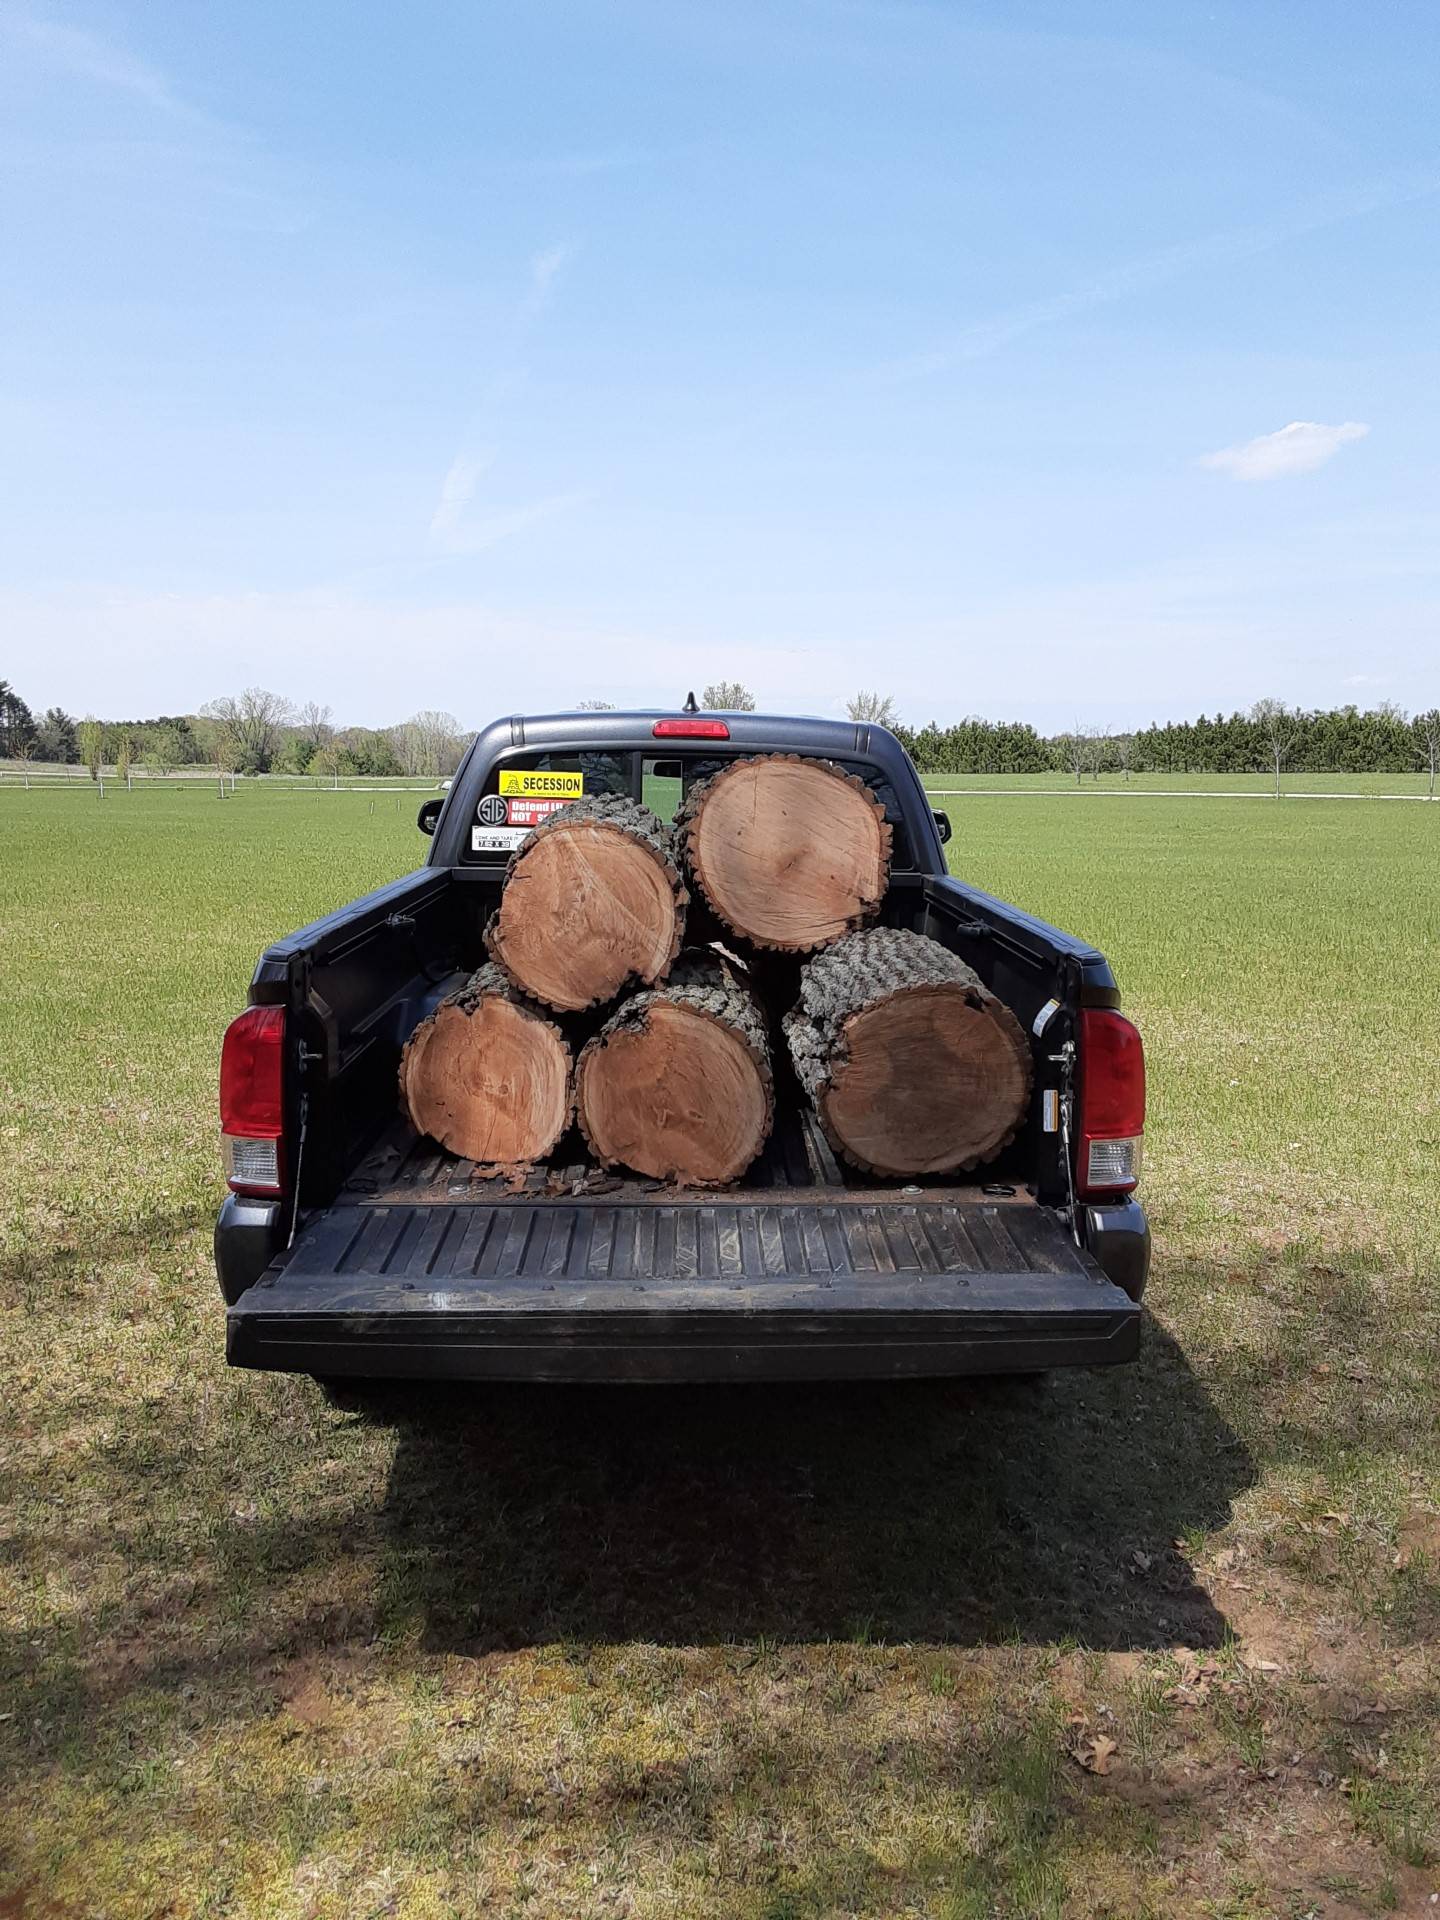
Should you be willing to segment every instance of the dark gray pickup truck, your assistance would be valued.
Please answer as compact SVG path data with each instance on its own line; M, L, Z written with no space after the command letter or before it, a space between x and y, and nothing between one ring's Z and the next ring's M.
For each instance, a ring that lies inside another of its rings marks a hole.
M1136 1355L1150 1232L1134 1194L1144 1111L1144 1054L1101 953L948 875L941 841L949 834L897 739L877 726L741 714L606 712L503 718L476 738L446 795L422 806L420 827L433 837L424 867L274 944L258 962L247 1009L225 1034L220 1110L229 1184L214 1241L231 1364L333 1377L651 1381L873 1377L1019 1372L1126 1361ZM398 1109L397 1057L416 1024L483 959L481 933L530 814L513 794L584 790L626 792L668 815L686 784L729 756L795 752L834 761L870 784L893 826L893 876L881 917L953 948L1011 1008L1031 1035L1036 1079L1028 1121L1001 1157L975 1174L885 1182L839 1165L794 1083L779 1082L773 1137L741 1185L720 1192L667 1189L635 1176L598 1177L575 1134L528 1182L493 1178L414 1135Z

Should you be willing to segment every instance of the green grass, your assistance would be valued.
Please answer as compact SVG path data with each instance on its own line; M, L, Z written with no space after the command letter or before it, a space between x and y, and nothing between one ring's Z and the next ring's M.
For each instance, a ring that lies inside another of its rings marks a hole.
M1152 1094L1146 1186L1158 1243L1144 1358L1136 1367L1022 1387L391 1394L366 1418L332 1407L305 1381L227 1374L208 1238L218 1187L213 1091L217 1041L267 940L419 862L410 797L241 788L240 792L0 795L0 1908L125 1916L516 1913L1056 1915L1414 1911L1436 1885L1440 1600L1429 1515L1440 1509L1435 1301L1440 808L971 797L956 807L955 870L1102 945L1148 1038ZM1115 1740L1108 1774L1082 1764Z

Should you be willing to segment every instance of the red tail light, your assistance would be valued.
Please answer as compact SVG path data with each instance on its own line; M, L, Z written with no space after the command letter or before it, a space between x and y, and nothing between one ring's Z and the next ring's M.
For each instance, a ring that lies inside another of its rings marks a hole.
M1145 1074L1143 1044L1136 1026L1116 1011L1094 1008L1081 1010L1079 1021L1078 1115L1076 1130L1076 1184L1082 1198L1099 1198L1130 1193L1138 1183L1145 1112Z
M283 1057L286 1015L283 1006L251 1007L229 1025L223 1040L220 1079L220 1116L228 1184L234 1193L275 1196L282 1191L283 1087Z
M655 722L652 727L652 736L658 738L730 739L729 725L721 720L705 719L663 719Z

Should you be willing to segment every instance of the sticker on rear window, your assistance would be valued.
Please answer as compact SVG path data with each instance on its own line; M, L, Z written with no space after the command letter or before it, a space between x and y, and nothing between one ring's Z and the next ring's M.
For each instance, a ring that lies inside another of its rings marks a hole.
M471 844L472 852L478 853L489 852L511 853L528 837L529 829L504 826L496 827L476 826L472 828Z
M502 796L532 799L573 799L582 797L584 792L584 775L580 771L502 770L499 775L499 792Z

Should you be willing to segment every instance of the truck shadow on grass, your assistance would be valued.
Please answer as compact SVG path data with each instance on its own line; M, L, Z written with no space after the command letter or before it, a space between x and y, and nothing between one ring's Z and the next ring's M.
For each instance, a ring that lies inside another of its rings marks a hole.
M1066 1641L1110 1649L1219 1644L1225 1623L1195 1579L1180 1542L1225 1524L1233 1498L1255 1480L1252 1461L1171 1338L1151 1323L1138 1365L1026 1383L1001 1381L674 1388L520 1386L389 1390L366 1414L394 1427L398 1439L383 1516L378 1616L385 1631L419 1630L428 1649L475 1653L547 1642L691 1644L731 1640Z

